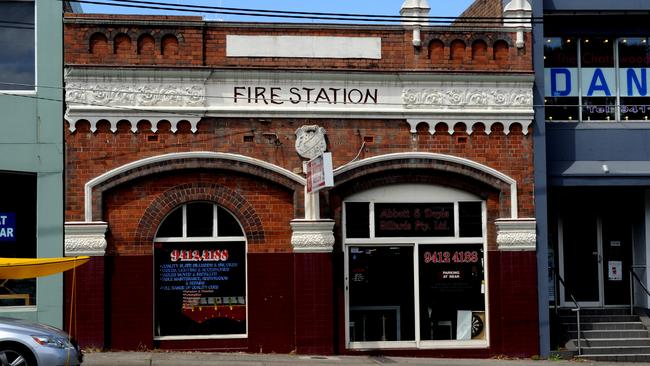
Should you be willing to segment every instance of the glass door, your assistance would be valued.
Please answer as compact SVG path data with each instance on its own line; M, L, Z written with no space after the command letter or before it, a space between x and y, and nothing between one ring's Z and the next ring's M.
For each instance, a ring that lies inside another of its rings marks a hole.
M630 265L632 261L631 247L632 237L632 229L630 221L627 217L619 217L611 216L602 218L602 239L603 262L602 264L604 276L603 282L604 290L604 305L629 305L630 298L629 289Z
M384 342L415 341L415 315L413 264L413 246L405 246L348 246L349 320L349 332L350 342Z
M565 215L559 222L560 274L565 281L565 286L560 285L560 294L561 306L574 307L571 295L583 306L602 306L602 289L600 284L602 276L602 257L597 218L595 214L581 213Z

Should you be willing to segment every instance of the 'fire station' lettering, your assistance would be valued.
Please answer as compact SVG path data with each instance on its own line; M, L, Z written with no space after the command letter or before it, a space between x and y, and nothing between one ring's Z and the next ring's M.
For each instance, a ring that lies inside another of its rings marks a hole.
M285 103L298 104L302 103L309 104L378 104L378 89L336 88L321 88L293 87L286 89L279 87L259 87L235 86L233 92L233 97L234 103L263 104L267 105L272 104L280 105Z

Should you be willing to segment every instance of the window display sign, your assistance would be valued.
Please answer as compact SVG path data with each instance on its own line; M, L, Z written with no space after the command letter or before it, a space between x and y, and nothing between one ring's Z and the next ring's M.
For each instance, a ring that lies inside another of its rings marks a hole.
M0 212L0 242L12 242L16 240L16 215L14 212L10 212L4 213Z
M447 340L452 339L461 340L474 339L481 332L478 328L474 331L474 315L485 311L483 246L479 244L454 244L438 245L420 245L418 250L419 272L421 340Z
M156 336L209 335L246 334L245 242L202 242L200 243L155 243Z
M454 203L375 203L375 237L435 237L454 236Z

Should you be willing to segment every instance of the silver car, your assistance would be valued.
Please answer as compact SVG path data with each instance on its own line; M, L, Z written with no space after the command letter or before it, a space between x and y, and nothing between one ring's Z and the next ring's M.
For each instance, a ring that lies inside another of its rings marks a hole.
M46 325L12 318L0 317L0 366L73 366L81 365L82 355L75 343L70 341L67 333L59 329Z

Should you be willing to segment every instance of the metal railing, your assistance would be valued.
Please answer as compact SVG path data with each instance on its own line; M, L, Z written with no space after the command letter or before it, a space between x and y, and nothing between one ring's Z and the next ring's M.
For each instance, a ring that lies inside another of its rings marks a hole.
M650 292L646 286L644 285L642 281L634 271L637 268L646 268L646 265L639 265L635 266L631 266L630 271L630 315L634 315L634 280L636 280L640 286L650 298Z
M553 273L558 281L554 281L557 283L559 281L564 289L569 292L570 297L575 306L576 307L570 310L576 313L577 337L577 345L578 355L582 355L581 342L581 327L580 316L581 308L579 304L573 294L570 290L566 285L561 275L557 271L553 266ZM555 285L555 303L556 313L558 308L559 291L559 286Z

